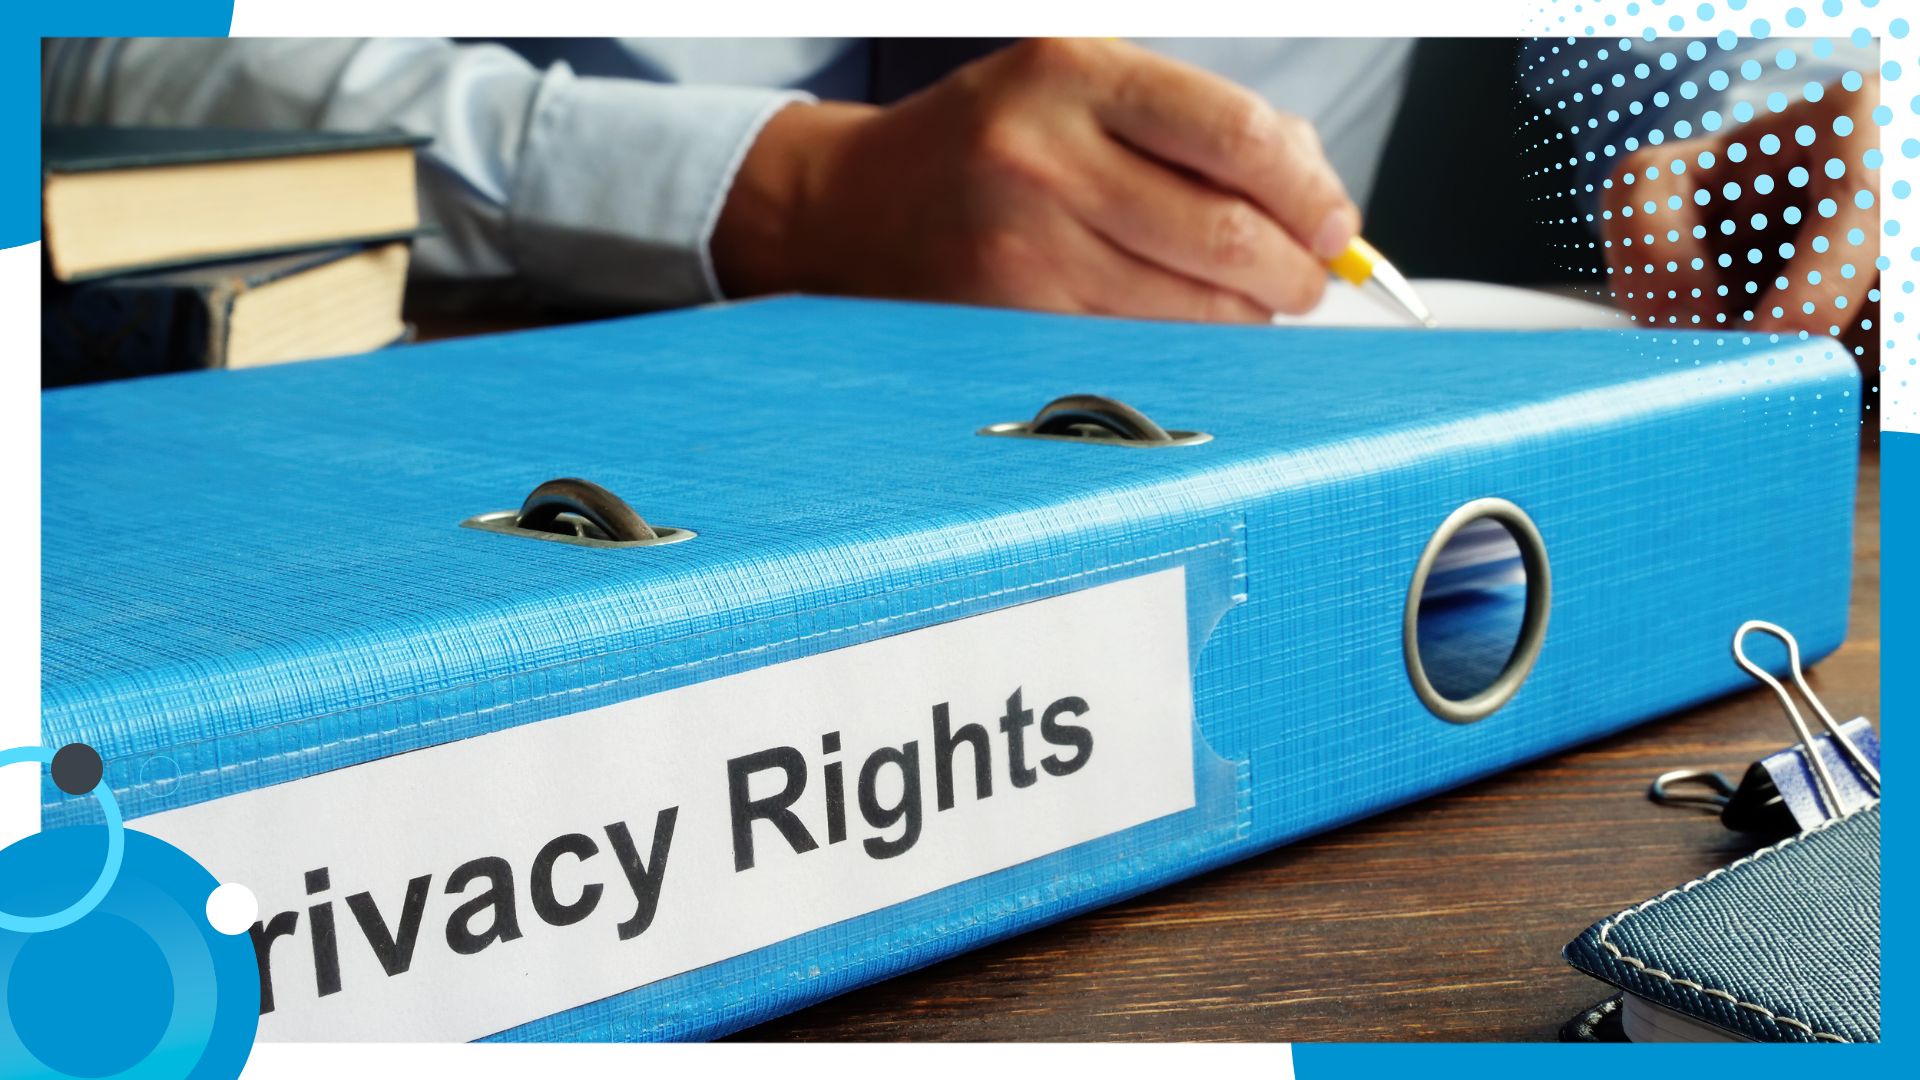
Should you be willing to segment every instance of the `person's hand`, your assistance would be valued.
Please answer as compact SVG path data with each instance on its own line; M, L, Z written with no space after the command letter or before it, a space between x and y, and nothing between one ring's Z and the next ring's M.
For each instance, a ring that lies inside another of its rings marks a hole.
M1343 250L1359 229L1359 216L1307 122L1272 110L1258 96L1223 79L1122 42L1035 40L1001 50L889 108L839 104L787 106L766 125L739 170L710 244L716 271L730 296L792 290L926 299L1166 319L1261 322L1274 312L1301 313L1317 305L1328 277L1322 262Z
M1818 100L1797 100L1776 114L1763 108L1752 120L1707 136L1640 148L1624 158L1602 200L1609 282L1620 305L1649 325L1662 327L1741 328L1841 336L1856 324L1877 277L1877 170L1866 168L1862 159L1878 138L1870 114L1877 103L1877 79L1869 78L1858 92L1829 84Z

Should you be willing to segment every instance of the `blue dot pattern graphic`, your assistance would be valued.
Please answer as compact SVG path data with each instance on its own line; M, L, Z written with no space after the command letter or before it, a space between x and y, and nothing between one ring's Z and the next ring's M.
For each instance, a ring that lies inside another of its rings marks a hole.
M1912 381L1919 349L1903 310L1879 311L1887 293L1910 296L1920 247L1901 249L1899 211L1913 189L1904 164L1883 182L1882 170L1920 157L1920 140L1909 135L1920 98L1900 85L1917 63L1908 16L1874 0L1823 0L1817 4L1733 0L1695 5L1666 0L1546 0L1536 8L1543 36L1526 42L1519 82L1524 166L1563 269L1590 282L1585 291L1620 308L1628 324L1669 332L1662 360L1714 368L1714 346L1757 339L1805 342L1804 362L1850 352L1868 378L1864 402L1837 385L1831 400L1778 399L1764 373L1724 373L1748 390L1757 409L1819 423L1850 417L1874 425L1883 393L1906 414L1920 415Z

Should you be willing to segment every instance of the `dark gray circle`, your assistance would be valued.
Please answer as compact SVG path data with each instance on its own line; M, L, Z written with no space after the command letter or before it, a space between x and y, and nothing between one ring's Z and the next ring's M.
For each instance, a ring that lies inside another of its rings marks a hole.
M92 791L98 784L103 774L103 764L97 752L85 743L71 743L56 752L51 764L51 775L57 787L70 795L83 795Z

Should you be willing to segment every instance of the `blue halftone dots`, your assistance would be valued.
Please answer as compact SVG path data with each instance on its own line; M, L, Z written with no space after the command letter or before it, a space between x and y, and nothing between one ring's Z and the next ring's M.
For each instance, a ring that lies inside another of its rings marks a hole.
M1759 39L1765 39L1771 35L1771 25L1764 17L1753 21L1750 28L1750 36Z
M1827 160L1824 166L1824 172L1831 179L1838 179L1844 176L1846 172L1846 164L1840 159L1836 157Z
M1809 183L1810 175L1804 167L1796 165L1790 169L1787 175L1788 181L1791 186L1797 188L1803 188Z
M1799 224L1803 217L1803 213L1799 207L1790 205L1782 211L1782 220L1791 225L1795 225Z
M1882 66L1882 76L1889 81L1896 81L1901 77L1902 67L1896 60L1888 60Z
M1748 81L1758 79L1764 70L1758 61L1753 59L1749 59L1742 62L1740 69L1741 76Z
M1905 199L1910 195L1911 189L1910 183L1906 179L1895 180L1891 187L1891 192L1896 198Z
M1689 59L1697 62L1705 59L1707 49L1704 43L1698 40L1694 40L1685 47Z
M1855 193L1854 201L1856 206L1860 209L1871 209L1875 203L1874 195L1865 188Z
M1800 7L1791 7L1784 14L1784 20L1789 27L1798 28L1805 24L1806 17L1805 13Z
M1907 19L1895 17L1888 25L1888 35L1896 39L1905 39L1910 29Z
M1730 202L1736 200L1740 197L1742 190L1741 186L1735 181L1728 181L1722 187L1721 192L1722 198Z
M1710 169L1716 164L1716 156L1709 150L1703 150L1697 155L1696 164L1703 169Z
M1776 65L1781 70L1790 70L1797 64L1797 55L1794 50L1788 48L1779 50L1776 56Z
M1854 227L1847 233L1846 238L1849 244L1855 246L1859 246L1865 242L1865 233L1860 227Z
M1844 137L1851 135L1854 130L1854 124L1851 118L1845 115L1841 115L1834 118L1831 125L1834 133L1839 136Z
M1883 153L1876 147L1871 147L1862 153L1862 165L1868 169L1878 169L1883 163Z
M1812 52L1816 58L1825 59L1831 56L1834 50L1834 44L1830 38L1819 38L1813 43Z
M1773 155L1779 151L1781 144L1780 140L1774 133L1766 133L1758 140L1758 147L1764 154Z
M45 1065L74 1076L104 1077L133 1068L153 1054L169 1024L174 1006L173 974L161 949L148 934L123 918L98 912L82 923L25 938L8 974L8 1009L14 1025L27 1049ZM112 982L111 1020L89 1025L85 1038L73 1038L73 1017L100 1015L103 979Z
M1893 114L1889 106L1883 104L1875 107L1871 115L1876 126L1884 127L1892 122Z
M1824 253L1830 249L1830 239L1824 235L1816 235L1810 245L1813 250L1818 253Z
M1708 74L1708 84L1714 91L1725 91L1730 84L1730 78L1724 70L1716 69Z
M1920 156L1920 139L1909 138L1903 141L1901 148L1904 157L1912 159Z

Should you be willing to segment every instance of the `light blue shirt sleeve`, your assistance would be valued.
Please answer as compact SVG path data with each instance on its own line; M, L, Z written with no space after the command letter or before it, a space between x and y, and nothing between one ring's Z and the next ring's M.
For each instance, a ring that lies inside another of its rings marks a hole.
M432 138L422 154L419 187L424 218L434 230L416 245L415 274L424 279L516 282L537 298L554 302L648 308L691 304L721 298L707 247L735 173L762 126L780 108L809 95L787 90L705 85L664 85L627 79L578 77L563 63L539 70L505 47L432 39L102 39L47 41L43 50L43 115L49 123L361 130L395 127Z
M1751 120L1761 109L1776 112L1847 77L1873 73L1878 60L1874 47L1827 41L1739 38L1728 35L1718 39L1590 40L1532 43L1522 75L1530 97L1546 116L1544 131L1568 146L1559 159L1585 220L1598 225L1600 192L1619 168L1619 160L1643 147L1720 132Z

